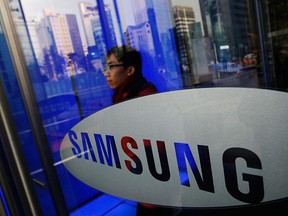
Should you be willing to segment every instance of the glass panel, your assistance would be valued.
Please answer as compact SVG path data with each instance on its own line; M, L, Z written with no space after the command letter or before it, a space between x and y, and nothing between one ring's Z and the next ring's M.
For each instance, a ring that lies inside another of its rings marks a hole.
M7 104L4 106L10 106L11 111L13 115L13 119L17 128L18 133L27 162L30 171L31 179L41 182L45 185L47 185L46 177L44 175L42 166L35 143L27 116L24 106L12 61L9 51L5 37L0 24L0 60L1 64L0 73L0 77L4 85L7 97L9 101L9 105ZM49 190L44 190L35 184L35 189L39 198L40 202L43 212L49 212L50 215L56 215L56 214L51 197ZM23 29L24 25L23 18L22 21L17 22L16 26L23 30L21 36L26 40L28 40L27 32ZM15 17L20 18L16 15L19 11L19 6L18 9L14 5L11 10ZM29 68L33 73L33 66L31 61ZM31 55L28 54L27 57L31 59ZM27 48L26 51L30 51Z
M9 211L7 203L3 193L2 190L1 185L0 188L0 212L4 214L2 215L10 215L10 211Z
M86 65L86 59L83 60L84 53L76 20L76 16L71 14L63 15L58 15L51 10L44 7L43 16L39 23L34 20L24 19L19 2L14 0L10 3L13 10L13 15L14 21L20 40L34 88L47 137L49 141L51 149L62 186L68 208L71 210L95 196L98 196L99 192L80 182L66 170L60 160L59 149L61 141L67 131L82 118L90 113L89 107L93 105L93 100L99 101L98 97L110 93L109 88L105 91L100 88L96 88L99 81L97 75L88 72L84 73ZM35 151L35 145L31 142L25 148L24 152L31 167L31 175L33 179L39 180L47 186L47 182L43 179L44 171L40 166L38 155ZM17 123L25 131L21 133L23 140L27 139L27 141L33 138L30 130L28 130L29 124L27 120L18 113ZM56 215L52 207L48 206L51 198L41 194L40 199L43 203L43 214L52 215ZM49 193L49 190L38 187L39 193ZM51 32L57 32L52 36ZM82 107L88 107L85 111ZM15 107L21 108L14 103ZM73 36L73 43L70 41ZM101 104L99 107L105 106Z
M271 1L265 1L262 3L263 9L264 19L265 35L266 40L268 55L268 67L269 65L271 87L276 89L281 90L287 91L288 85L287 69L288 57L288 16L287 12L288 6L288 1Z
M113 0L93 0L81 1L75 0L63 1L43 0L36 3L32 0L11 1L14 20L26 59L45 129L66 200L71 215L114 215L117 210L119 215L135 215L137 203L103 193L83 183L70 174L63 165L59 152L61 141L70 129L84 118L113 104L112 98L114 93L107 84L104 72L107 50L116 45L129 45L140 51L143 61L143 73L147 80L155 84L159 92L163 92L194 88L213 87L244 87L259 88L266 87L262 66L264 62L259 45L259 38L253 0L205 0L201 1L169 0L133 0L129 1ZM269 46L269 69L272 85L282 90L287 89L287 79L285 71L287 58L286 52L287 44L286 20L287 16L283 8L287 8L285 1L273 5L272 1L262 1L265 12L265 24L268 30L266 36ZM11 66L2 51L2 61L0 56L0 65L1 75L6 85L7 94L18 96L13 98L13 109L25 144L25 153L30 156L29 162L32 176L42 179L43 173L32 139L28 122L25 116L19 92L15 93L15 77L10 77ZM189 214L189 210L173 209L174 213L181 212ZM45 203L47 197L43 194L40 199ZM19 3L23 4L23 15Z

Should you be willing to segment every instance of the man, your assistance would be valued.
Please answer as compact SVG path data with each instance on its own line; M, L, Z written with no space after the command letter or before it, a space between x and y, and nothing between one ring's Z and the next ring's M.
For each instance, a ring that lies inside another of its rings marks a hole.
M147 81L143 76L142 71L142 58L140 52L139 52L132 48L127 46L121 46L119 47L114 47L107 52L106 59L105 77L110 88L114 90L114 93L112 99L113 104L121 102L134 98L148 95L152 94L157 93L157 89L153 83ZM155 216L159 216L170 215L170 209L162 208L157 207L149 204L139 203L137 209L137 216Z
M110 87L114 92L112 100L113 104L114 104L137 97L144 96L156 93L157 89L154 84L150 83L143 77L142 72L142 60L140 52L139 52L132 48L127 46L120 46L118 47L114 47L107 52L106 58L106 62L105 75L107 82Z

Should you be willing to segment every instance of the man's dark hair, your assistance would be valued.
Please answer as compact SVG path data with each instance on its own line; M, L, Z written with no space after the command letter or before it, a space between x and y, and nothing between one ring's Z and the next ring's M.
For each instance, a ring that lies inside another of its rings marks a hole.
M139 52L135 49L129 46L128 46L122 45L124 46L116 46L112 48L108 51L106 56L107 58L111 55L114 54L117 60L123 62L125 68L126 67L133 66L135 69L135 76L136 74L138 75L142 74L142 60L141 53Z

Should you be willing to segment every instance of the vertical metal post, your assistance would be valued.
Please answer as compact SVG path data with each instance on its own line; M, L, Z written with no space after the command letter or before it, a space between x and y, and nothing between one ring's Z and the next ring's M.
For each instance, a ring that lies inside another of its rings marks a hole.
M124 36L123 38L122 24L119 12L118 5L118 4L116 0L113 0L113 2L115 10L116 15L117 23L119 27L120 34L122 46L123 45L125 44Z
M3 202L2 201L0 196L0 215L5 216L7 215L5 209Z
M9 199L8 203L11 210L16 215L20 214L22 208L24 208L25 215L31 215L36 216L41 214L40 205L38 202L36 194L34 191L33 187L25 161L22 153L21 144L18 138L18 135L13 121L10 121L13 119L12 114L9 108L4 88L0 79L0 114L1 144L3 144L4 148L3 150L7 156L8 161L17 189L18 190L16 194L12 194L10 188L6 188L9 184L12 188L13 182L7 182L6 180L8 176L3 176L0 181L1 185L3 184L3 189L6 195L9 195ZM18 192L21 200L21 204L16 203ZM5 160L3 156L4 152L1 152L1 160ZM3 170L2 163L0 169L1 169L0 173L2 176ZM9 180L12 181L12 179Z
M65 216L68 215L68 210L66 206L65 200L57 173L55 168L51 151L47 137L43 126L42 121L38 107L35 94L30 77L26 64L25 59L19 38L17 36L17 32L14 25L12 16L11 14L8 0L0 0L0 21L3 26L3 29L7 43L16 73L17 80L19 85L24 104L29 122L30 123L33 135L40 157L45 173L50 191L52 196L57 213L61 216Z
M265 87L267 88L271 87L270 73L268 63L269 63L269 59L268 54L266 43L265 30L263 18L264 18L263 13L263 9L262 5L264 1L262 0L256 0L254 1L256 12L257 27L259 34L259 40L262 58L262 71L263 69Z
M100 21L103 34L104 42L105 40L106 49L108 50L113 47L113 43L111 39L111 35L110 31L109 26L107 15L105 11L105 9L104 0L97 0L97 6L99 14Z

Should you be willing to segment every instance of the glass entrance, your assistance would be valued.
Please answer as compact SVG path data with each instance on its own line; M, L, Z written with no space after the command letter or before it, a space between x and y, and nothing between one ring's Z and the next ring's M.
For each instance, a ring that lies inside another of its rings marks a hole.
M160 93L190 89L232 87L270 89L287 92L288 80L286 71L287 65L287 9L287 1L213 0L203 1L157 0L88 0L84 1L76 0L63 1L49 0L34 1L30 0L1 0L0 53L0 76L13 118L9 120L15 125L29 174L29 179L39 203L43 215L132 215L136 215L138 202L104 193L84 183L70 173L66 168L60 154L60 146L64 137L71 128L94 113L99 112L113 105L113 91L108 85L105 77L106 53L112 47L127 44L141 53L143 62L143 74L147 80L154 83ZM187 215L191 214L190 209L172 208L173 215ZM14 30L15 34L9 34L9 27ZM4 17L5 10L8 15Z

